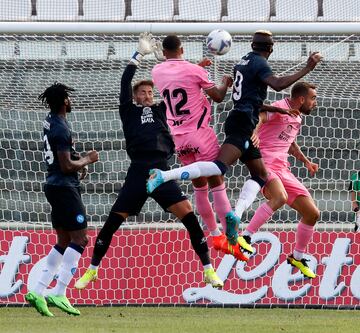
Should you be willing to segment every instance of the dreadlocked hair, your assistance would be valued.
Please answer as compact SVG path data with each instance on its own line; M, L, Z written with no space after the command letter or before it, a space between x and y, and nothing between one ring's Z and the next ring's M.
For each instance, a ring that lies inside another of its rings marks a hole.
M60 83L56 82L54 82L54 84L47 88L43 93L38 96L38 99L41 100L42 104L45 105L51 109L51 111L57 113L64 104L64 100L68 98L71 92L75 91L76 90L72 88Z

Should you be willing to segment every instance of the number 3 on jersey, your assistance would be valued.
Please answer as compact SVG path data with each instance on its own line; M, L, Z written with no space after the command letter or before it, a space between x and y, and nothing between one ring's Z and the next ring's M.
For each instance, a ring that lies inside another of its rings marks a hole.
M51 149L51 147L49 143L47 135L44 135L44 139L43 137L44 143L44 158L47 164L51 165L54 161L54 155Z
M236 71L235 76L235 78L233 86L233 96L232 96L235 101L236 101L240 100L242 93L242 88L243 74L238 71Z
M174 89L171 94L169 89L165 89L163 92L163 96L166 101L167 106L174 117L176 116L180 116L190 114L190 110L181 108L187 103L188 99L187 94L185 90L181 88L176 88L178 89ZM172 98L174 99L178 97L180 95L181 99L177 101L175 105L173 105L174 101L173 102ZM174 114L174 110L175 108L175 112Z

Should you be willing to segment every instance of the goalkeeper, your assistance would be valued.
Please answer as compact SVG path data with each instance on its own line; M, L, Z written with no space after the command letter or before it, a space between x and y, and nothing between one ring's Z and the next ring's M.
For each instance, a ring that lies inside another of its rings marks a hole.
M355 223L356 223L355 227L355 231L357 231L360 225L360 171L356 172L351 175L349 189L351 197L352 207L352 208L356 215L355 218Z
M122 76L120 90L120 103L119 110L126 142L126 149L131 161L124 183L105 223L97 236L90 266L83 276L76 282L75 287L82 290L92 281L96 280L98 267L110 246L113 235L128 216L138 214L148 197L146 189L146 182L151 168L169 169L168 160L174 153L174 144L168 129L165 116L166 108L164 102L154 103L153 98L153 83L150 79L137 82L132 88L131 83L137 68L144 56L155 51L156 45L155 39L149 33L142 33L140 37L137 51L133 55ZM210 262L208 246L203 232L194 213L190 203L184 195L175 181L170 181L160 187L150 195L164 210L172 213L181 220L188 231L192 245L204 268L205 282L210 284L214 287L218 288L223 286L223 282L219 279Z

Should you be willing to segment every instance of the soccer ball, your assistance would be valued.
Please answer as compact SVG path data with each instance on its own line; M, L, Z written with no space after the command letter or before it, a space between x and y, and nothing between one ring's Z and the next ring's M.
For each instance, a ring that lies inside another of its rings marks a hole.
M209 33L206 40L207 47L210 52L216 55L223 55L227 53L230 50L232 41L231 35L226 31L217 29Z

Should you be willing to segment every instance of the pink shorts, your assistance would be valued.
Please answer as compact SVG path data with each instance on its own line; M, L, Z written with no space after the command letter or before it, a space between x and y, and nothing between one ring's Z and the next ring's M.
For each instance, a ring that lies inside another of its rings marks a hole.
M289 169L286 168L278 170L273 170L268 167L267 168L269 175L267 180L267 184L274 179L279 179L282 183L288 195L287 205L291 205L294 201L299 196L311 197L310 193L304 185L291 173Z
M179 159L183 165L187 165L199 161L212 161L216 159L218 155L220 148L216 135L214 131L211 127L206 127L198 129L196 132L190 132L185 134L175 135L173 137L175 143L175 147L177 155Z

